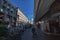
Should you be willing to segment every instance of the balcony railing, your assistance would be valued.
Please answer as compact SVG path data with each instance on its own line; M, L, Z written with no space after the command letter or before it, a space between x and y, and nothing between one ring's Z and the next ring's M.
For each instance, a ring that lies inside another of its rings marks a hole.
M7 9L6 11L5 11L7 15L8 13Z
M5 18L4 22L5 20L5 22L9 22L9 18Z
M13 18L14 16L15 18L16 14L10 12L10 14Z
M9 0L3 0L3 2L7 2Z
M14 18L12 21L13 22L15 22Z

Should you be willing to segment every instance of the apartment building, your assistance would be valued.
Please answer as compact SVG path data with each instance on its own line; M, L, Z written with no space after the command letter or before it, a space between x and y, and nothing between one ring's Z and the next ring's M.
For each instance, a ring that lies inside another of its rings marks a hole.
M17 16L17 7L13 6L8 0L0 0L0 24L7 24L5 25L12 24L10 25L14 24L12 25L16 24Z
M28 22L28 19L24 13L18 8L17 14L18 18L17 17L17 21L20 25L20 23L25 24Z

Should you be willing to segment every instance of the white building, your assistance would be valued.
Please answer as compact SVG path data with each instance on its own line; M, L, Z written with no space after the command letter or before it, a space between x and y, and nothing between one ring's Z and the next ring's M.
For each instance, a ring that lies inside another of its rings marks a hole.
M27 18L19 8L18 7L17 16L18 14L17 22L19 23L23 23L24 24L28 22L28 19Z

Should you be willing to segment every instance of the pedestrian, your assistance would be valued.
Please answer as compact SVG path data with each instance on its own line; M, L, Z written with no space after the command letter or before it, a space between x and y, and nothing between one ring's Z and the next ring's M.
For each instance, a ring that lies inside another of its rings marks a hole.
M36 33L36 29L34 28L32 28L32 33L34 38L37 34Z

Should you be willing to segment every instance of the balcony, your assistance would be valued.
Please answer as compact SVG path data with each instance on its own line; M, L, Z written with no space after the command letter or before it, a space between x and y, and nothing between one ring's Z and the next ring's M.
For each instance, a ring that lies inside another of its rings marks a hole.
M8 14L8 11L6 9L5 13Z
M9 0L3 0L3 3L5 3Z
M7 13L6 10L7 12L6 8L2 7L1 9L0 7L0 12L4 14Z
M5 20L5 22L9 22L9 18L5 18L4 22Z
M7 4L3 4L4 7L7 7Z
M9 11L10 11L11 7L10 8L9 4L3 4L4 7Z
M8 4L7 9L11 9L9 5Z
M14 18L12 21L13 22L15 22Z
M17 15L11 12L8 14L13 17L14 17L16 16Z

